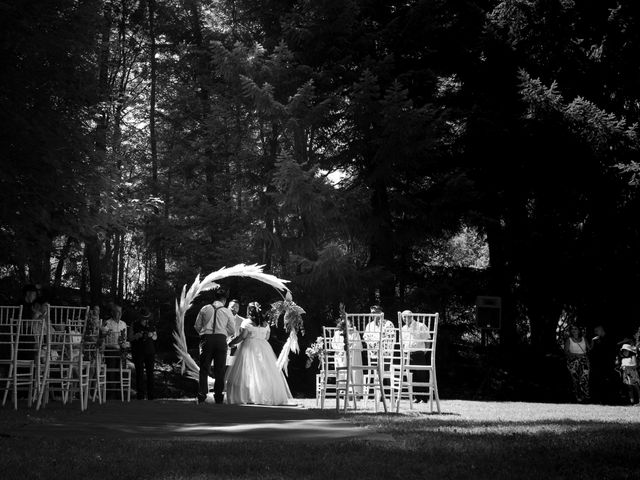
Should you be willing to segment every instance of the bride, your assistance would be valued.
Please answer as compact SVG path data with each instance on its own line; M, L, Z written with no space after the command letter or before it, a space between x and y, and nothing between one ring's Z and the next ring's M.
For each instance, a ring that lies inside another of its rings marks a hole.
M226 404L235 404L288 405L292 397L283 373L276 365L276 356L268 341L270 329L260 312L260 308L257 302L249 303L247 311L247 319L242 322L239 334L229 344L229 348L241 342L237 350L233 364L228 369L226 375Z

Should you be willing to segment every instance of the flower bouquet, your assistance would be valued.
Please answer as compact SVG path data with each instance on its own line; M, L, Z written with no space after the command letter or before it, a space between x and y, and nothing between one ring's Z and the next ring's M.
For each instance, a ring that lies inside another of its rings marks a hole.
M305 351L307 357L308 357L304 368L310 368L313 362L317 358L322 362L323 357L325 353L323 337L319 336Z

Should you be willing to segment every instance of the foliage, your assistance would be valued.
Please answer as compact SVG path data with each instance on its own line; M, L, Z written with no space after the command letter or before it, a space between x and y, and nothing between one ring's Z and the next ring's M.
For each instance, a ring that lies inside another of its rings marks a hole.
M287 278L305 310L306 333L313 338L324 324L332 324L342 301L353 312L377 301L389 312L409 306L441 311L444 318L471 324L474 296L484 294L503 297L504 346L531 341L539 354L554 348L554 329L561 312L571 310L585 325L605 321L615 335L624 335L640 312L631 301L639 278L638 118L640 91L635 63L640 51L640 12L633 2L528 1L454 2L273 1L263 9L248 1L55 1L5 4L1 24L0 124L3 167L0 171L0 267L7 291L29 281L48 284L69 302L115 300L149 304L160 321L160 334L170 346L175 292L198 271L213 271L232 263L260 263L274 276ZM226 280L231 295L246 301L271 294L236 278ZM151 90L155 92L151 134ZM286 328L301 323L289 316Z
M304 350L307 357L305 368L310 368L314 360L318 359L321 363L325 354L324 349L324 342L323 337L320 336Z
M304 323L302 315L306 313L304 309L297 305L292 299L291 295L289 293L284 300L272 304L270 309L267 313L267 315L273 325L277 325L278 321L282 316L283 327L287 333L297 332L304 336L305 332L304 327Z

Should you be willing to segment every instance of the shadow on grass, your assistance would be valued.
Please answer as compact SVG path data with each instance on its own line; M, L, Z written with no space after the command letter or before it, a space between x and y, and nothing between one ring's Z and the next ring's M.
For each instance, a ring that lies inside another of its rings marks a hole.
M94 435L66 436L0 437L2 479L23 478L84 478L203 479L208 478L273 479L288 478L331 479L335 478L374 479L405 478L523 480L558 479L636 479L640 457L640 430L636 410L619 410L616 418L581 420L562 418L562 412L573 413L574 407L558 407L555 418L543 419L499 420L493 418L469 419L455 412L444 415L434 415L417 412L390 415L361 412L339 415L335 411L309 412L286 409L237 411L255 417L252 423L229 420L216 426L234 431L246 428L274 428L282 433L267 440L251 436L244 441L211 443L200 441L207 435L197 430L212 426L201 419L203 414L223 414L225 409L188 410L179 418L162 417L155 423L171 429L192 429L191 435L178 439L156 440L151 436L139 437L116 429L116 435L100 438ZM336 439L318 443L304 440L286 441L287 431L302 435L308 427L303 421L341 420L365 427L372 433L390 434L394 441L369 441L368 437ZM47 418L64 424L75 418L86 419L87 415L66 414L55 420L55 412L46 412ZM278 414L291 413L295 418L273 418ZM193 415L200 421L184 422ZM161 407L151 407L156 416ZM30 421L21 411L22 421ZM96 420L102 413L95 408ZM600 409L587 412L596 416ZM10 415L3 411L0 420ZM154 428L151 422L142 426ZM120 414L128 409L119 407Z
M131 439L61 438L0 439L0 447L3 452L3 478L32 478L152 478L156 479L253 478L306 478L317 479L350 478L384 479L395 478L500 479L579 478L584 479L637 478L639 430L633 426L593 422L583 425L579 422L508 422L504 425L489 422L447 421L426 422L414 419L410 424L388 424L382 430L394 436L395 442L371 442L351 439L324 443L263 441L249 441L211 444L190 440L163 441Z

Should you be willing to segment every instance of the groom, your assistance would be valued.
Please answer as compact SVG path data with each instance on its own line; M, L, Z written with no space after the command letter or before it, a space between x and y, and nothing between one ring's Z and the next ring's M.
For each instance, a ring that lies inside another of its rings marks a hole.
M215 294L213 304L202 307L196 319L194 327L200 336L200 353L199 362L200 366L198 400L199 405L204 402L208 392L208 379L213 359L213 370L215 382L214 387L214 402L218 404L223 402L224 381L225 367L227 352L227 337L233 336L235 332L235 326L234 317L230 310L224 307L226 300L226 294L219 289Z

